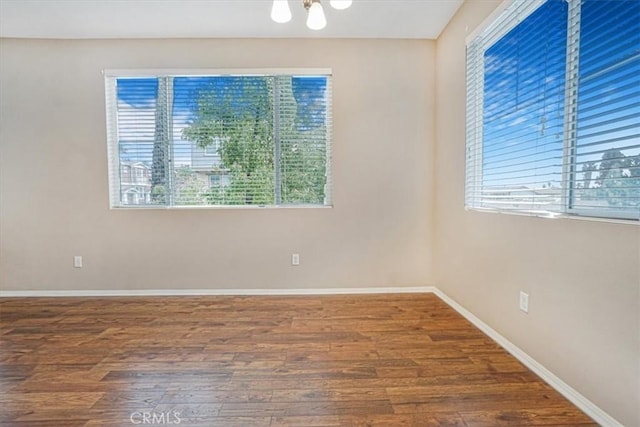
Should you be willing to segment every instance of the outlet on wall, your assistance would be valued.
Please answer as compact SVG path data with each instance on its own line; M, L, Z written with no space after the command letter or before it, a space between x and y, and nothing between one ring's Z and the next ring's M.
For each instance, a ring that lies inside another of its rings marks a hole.
M528 313L529 305L529 294L526 293L522 291L520 291L519 303L519 307L522 312Z
M300 256L298 253L294 253L292 254L291 263L292 265L296 266L300 264Z
M77 268L81 268L83 265L82 256L74 256L74 267Z

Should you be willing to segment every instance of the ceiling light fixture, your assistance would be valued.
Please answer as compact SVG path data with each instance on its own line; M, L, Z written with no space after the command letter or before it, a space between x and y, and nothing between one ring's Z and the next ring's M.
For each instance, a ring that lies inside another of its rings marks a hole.
M308 28L315 30L324 29L327 23L323 8L320 0L302 0L304 8L307 10L308 14L306 23ZM288 0L274 0L272 5L271 16L272 20L278 23L285 23L290 21L292 17L288 2ZM351 6L353 0L330 0L330 4L334 9L343 10Z
M303 0L304 7L308 10L308 15L306 23L307 27L313 30L320 30L326 27L327 22L325 17L323 8L319 0Z
M288 0L274 0L272 8L271 15L272 20L278 23L285 23L291 21L292 15L289 7Z

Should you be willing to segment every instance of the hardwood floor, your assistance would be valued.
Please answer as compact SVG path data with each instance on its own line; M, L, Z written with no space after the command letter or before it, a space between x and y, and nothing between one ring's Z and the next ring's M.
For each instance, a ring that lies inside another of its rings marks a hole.
M594 422L433 294L272 297L148 297L126 298L0 298L0 426L124 426L153 424L196 426L468 426L596 426Z

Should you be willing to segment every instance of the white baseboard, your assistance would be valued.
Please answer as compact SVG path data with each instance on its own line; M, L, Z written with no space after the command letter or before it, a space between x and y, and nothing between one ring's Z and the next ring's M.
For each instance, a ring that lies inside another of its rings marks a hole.
M435 288L434 293L475 326L495 341L507 351L541 378L586 414L603 427L625 427L600 408L554 374L502 335L485 323L437 288Z
M239 296L262 295L331 295L354 294L378 294L401 293L433 293L436 288L432 286L424 286L420 287L383 287L349 288L306 288L284 289L236 289L232 288L222 289L156 289L134 290L63 290L59 291L47 290L5 291L0 290L0 298L23 297L101 297L172 296Z
M624 427L624 426L558 377L510 341L459 304L435 286L424 286L420 287L377 287L355 288L319 288L277 289L183 289L117 290L77 290L55 291L34 290L22 291L0 291L0 298L21 297L108 297L123 296L127 297L146 296L225 296L274 295L327 295L362 294L419 293L434 293L446 303L501 346L599 424L605 427Z

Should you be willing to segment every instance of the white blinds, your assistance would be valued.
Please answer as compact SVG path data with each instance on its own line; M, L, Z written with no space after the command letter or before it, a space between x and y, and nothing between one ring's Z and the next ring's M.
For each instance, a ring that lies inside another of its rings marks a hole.
M640 212L640 1L574 0L521 1L516 0L488 27L467 44L467 154L466 203L467 207L548 214L561 213L638 219Z
M330 205L331 80L329 73L314 73L242 75L234 74L197 75L160 73L140 76L109 72L106 77L108 134L110 159L111 206L221 206L229 205L252 206L279 205Z
M579 65L576 139L574 153L574 173L571 178L572 190L571 208L579 212L598 214L602 211L638 218L640 210L640 1L606 1L588 0L583 2L580 15Z

